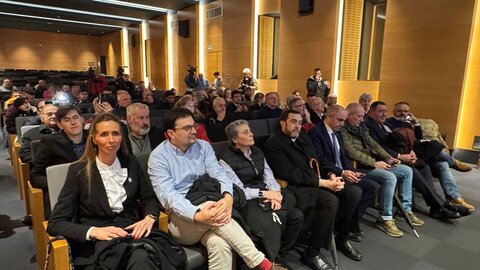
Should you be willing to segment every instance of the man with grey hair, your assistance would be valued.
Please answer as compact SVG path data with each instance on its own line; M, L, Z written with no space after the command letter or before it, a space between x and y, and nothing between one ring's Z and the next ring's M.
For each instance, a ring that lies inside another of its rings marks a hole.
M320 97L314 96L309 99L307 110L310 112L310 118L312 123L316 125L317 124L322 121L325 117L324 109L325 107L324 101Z
M124 138L127 138L126 142L129 152L137 156L144 154L148 154L163 141L163 136L161 131L157 128L150 125L149 109L147 105L140 103L133 103L127 107L126 111L127 119L127 124L124 128Z
M278 93L274 92L270 92L265 95L265 104L264 108L259 111L258 119L278 118L280 115L282 111L279 107L280 98L279 97Z
M12 80L7 78L3 80L3 83L0 87L0 92L10 92L17 89L17 87L13 86Z
M294 207L296 203L293 194L286 190L281 190L260 148L256 147L253 134L246 120L235 120L224 129L231 145L220 154L220 164L225 170L232 182L244 191L247 201L247 210L243 216L247 224L251 229L264 235L263 243L265 247L266 255L272 259L280 266L288 269L286 257L297 239L303 223L303 213L298 209ZM281 227L282 223L287 224Z
M365 113L369 111L370 105L372 101L372 95L368 93L364 93L359 96L359 103L364 109Z

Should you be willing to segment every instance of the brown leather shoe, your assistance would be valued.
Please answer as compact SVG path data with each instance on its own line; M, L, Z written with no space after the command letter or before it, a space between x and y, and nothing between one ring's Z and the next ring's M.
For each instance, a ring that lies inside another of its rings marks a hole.
M472 212L475 211L475 207L471 205L466 202L465 201L463 198L457 198L455 199L450 199L449 201L453 203L464 207L468 209Z
M472 167L468 164L460 161L456 159L454 159L454 163L452 167L454 169L461 172L467 172L472 170Z

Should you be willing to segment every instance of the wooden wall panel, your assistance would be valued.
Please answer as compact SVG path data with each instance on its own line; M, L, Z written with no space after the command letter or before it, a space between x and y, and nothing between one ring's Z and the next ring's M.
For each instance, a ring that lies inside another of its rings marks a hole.
M343 28L341 53L340 70L340 80L357 80L359 62L361 38L363 15L363 0L346 0L345 3L344 21Z
M259 14L261 15L269 13L279 13L280 11L281 5L280 0L259 0L261 1L259 7Z
M141 51L139 26L135 27L137 28L130 28L128 29L130 56L130 63L129 67L130 71L130 77L133 82L138 82L143 80L141 73ZM132 37L135 41L135 47L133 46L132 41Z
M107 34L100 37L101 43L101 55L105 55L106 59L107 75L112 76L117 76L117 67L122 66L121 51L121 31L117 31L112 33Z
M192 6L178 11L173 18L175 20L189 20L189 27L190 34L188 38L180 37L178 34L178 27L173 28L173 47L174 52L173 67L174 86L180 93L184 93L186 90L186 86L184 82L184 77L187 72L188 65L192 65L197 66L197 39L196 35L197 29L197 15L196 6Z
M321 67L323 76L327 80L332 80L334 57L336 17L338 1L329 0L317 0L315 3L315 9L313 14L303 16L298 14L298 1L281 1L280 24L279 57L278 78L278 92L285 97L294 90L298 90L306 97L306 81L308 77L312 75L314 67Z
M210 82L214 82L214 78L213 73L218 70L222 75L222 64L221 60L222 48L222 43L223 16L219 16L210 19L206 19L205 26L205 36L206 34L205 43L206 62L205 65L204 75ZM217 1L210 3L205 6L205 11L223 6L223 1Z
M9 38L0 42L0 68L25 69L65 70L88 70L88 62L93 62L97 63L98 58L101 52L100 37L67 34L24 30L0 28L0 36Z
M445 0L434 1L424 0L405 0L403 1L390 1L387 5L387 16L385 28L381 68L379 98L390 105L401 100L408 101L411 105L411 110L417 117L434 119L439 125L442 131L447 134L447 142L452 146L460 104L460 99L465 72L465 68L474 6L474 0L449 1Z
M259 37L258 60L258 78L263 79L270 79L272 76L273 59L274 39L274 24L275 22L273 17L265 16L259 16Z
M168 85L167 84L166 72L167 74L166 65L166 16L160 16L149 21L149 27L150 25L149 33L151 42L150 55L150 59L151 73L150 78L154 86L158 89L167 89Z
M242 77L242 72L243 68L248 67L252 68L253 40L253 5L253 0L223 0L223 7L222 46L222 67L224 82L224 86L230 88L236 88Z
M368 93L372 95L372 100L374 101L378 100L379 84L381 83L378 81L338 81L336 88L337 91L336 94L338 98L337 102L344 107L353 102L357 102L360 95L364 93Z

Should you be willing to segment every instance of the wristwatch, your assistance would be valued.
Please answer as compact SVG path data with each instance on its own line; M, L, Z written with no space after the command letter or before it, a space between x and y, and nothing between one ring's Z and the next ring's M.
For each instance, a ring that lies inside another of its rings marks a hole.
M263 198L264 194L263 191L259 191L258 196L259 198Z
M147 216L151 218L156 221L157 221L158 217L152 214L148 214Z

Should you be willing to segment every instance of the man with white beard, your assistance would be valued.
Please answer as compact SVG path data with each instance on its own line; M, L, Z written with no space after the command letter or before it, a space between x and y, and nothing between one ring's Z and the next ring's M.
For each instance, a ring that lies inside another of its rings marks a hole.
M149 153L164 140L164 137L159 129L150 125L149 109L147 105L140 103L133 103L127 107L126 111L127 117L127 127L124 134L128 134L126 142L129 152L137 156L144 154Z

